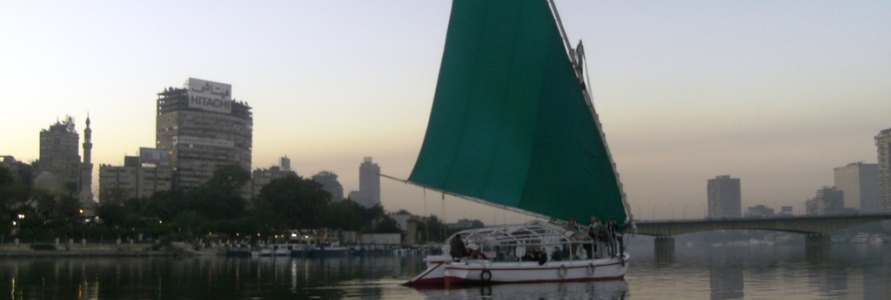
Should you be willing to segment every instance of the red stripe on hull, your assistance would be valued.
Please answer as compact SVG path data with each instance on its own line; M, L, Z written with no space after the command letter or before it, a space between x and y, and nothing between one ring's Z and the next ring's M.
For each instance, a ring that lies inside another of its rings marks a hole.
M553 270L560 269L562 266L550 267L544 267L522 268L508 268L486 267L480 267L466 268L462 266L450 266L446 268L452 269L456 269L472 271L481 270L504 270L508 271L523 270ZM594 267L601 267L621 264L621 262L614 263L604 264L598 264ZM567 266L566 269L588 268L588 265L582 265L580 266ZM625 260L626 263L630 262L630 260Z
M619 276L607 277L590 277L570 279L539 280L511 281L496 281L494 280L487 282L479 280L467 280L463 278L450 276L436 282L430 282L430 284L436 283L442 286L448 280L450 284L465 285L473 285L496 284L511 284L518 283L516 284L529 283L543 283L566 282L584 282L601 281L620 280L624 280L624 274Z

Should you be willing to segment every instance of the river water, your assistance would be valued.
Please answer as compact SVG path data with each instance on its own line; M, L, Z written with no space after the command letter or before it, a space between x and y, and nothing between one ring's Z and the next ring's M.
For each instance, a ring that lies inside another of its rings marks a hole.
M347 257L319 259L202 257L191 258L0 258L0 299L380 299L649 299L891 299L891 244L875 245L833 245L830 250L814 254L805 250L803 245L723 247L719 248L678 246L673 256L657 256L650 241L643 241L631 246L632 263L624 281L554 284L519 284L469 287L449 290L430 289L422 290L399 285L425 268L420 256Z

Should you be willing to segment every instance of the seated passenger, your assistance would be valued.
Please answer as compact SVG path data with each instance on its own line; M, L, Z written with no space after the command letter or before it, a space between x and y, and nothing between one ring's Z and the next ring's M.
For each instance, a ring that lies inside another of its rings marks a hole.
M496 246L494 247L495 255L494 261L504 261L505 259L505 255L501 250L499 246Z
M544 250L543 248L539 250L538 262L540 266L541 265L545 264L548 260L548 256L545 249Z
M562 251L559 247L555 246L552 255L551 260L554 261L562 261L563 257L563 255Z

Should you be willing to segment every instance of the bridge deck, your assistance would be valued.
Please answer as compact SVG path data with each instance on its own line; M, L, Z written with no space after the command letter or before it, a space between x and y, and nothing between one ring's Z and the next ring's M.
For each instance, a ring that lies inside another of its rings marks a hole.
M689 233L722 230L763 230L793 232L807 234L825 234L848 227L891 219L891 214L857 214L859 215L783 217L756 219L752 218L722 219L677 220L650 222L636 222L637 234L655 236L674 236Z

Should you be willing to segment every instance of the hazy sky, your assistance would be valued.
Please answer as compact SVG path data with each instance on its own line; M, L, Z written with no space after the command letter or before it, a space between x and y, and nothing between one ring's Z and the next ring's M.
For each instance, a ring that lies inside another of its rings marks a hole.
M231 84L234 98L249 102L254 111L253 168L267 168L285 154L302 177L327 169L338 174L346 192L358 189L358 168L363 156L372 156L385 174L407 179L420 149L434 93L450 9L450 1L6 1L0 11L0 128L0 153L29 162L39 157L39 132L67 114L75 117L79 132L88 111L92 119L94 178L98 178L98 164L123 164L123 156L136 154L138 148L155 146L155 95L165 87L180 87L188 76ZM876 163L875 134L891 125L891 1L556 1L571 41L584 40L595 103L634 213L638 219L703 217L707 180L721 174L741 178L743 205L795 205L796 214L819 187L833 185L832 169L853 162ZM424 215L425 200L422 189L383 179L381 200L387 210L405 209ZM522 222L526 217L446 196L446 218L474 217L487 223ZM439 194L426 193L426 212L439 215L442 207Z

